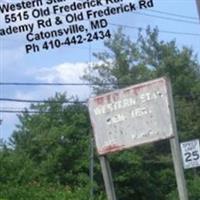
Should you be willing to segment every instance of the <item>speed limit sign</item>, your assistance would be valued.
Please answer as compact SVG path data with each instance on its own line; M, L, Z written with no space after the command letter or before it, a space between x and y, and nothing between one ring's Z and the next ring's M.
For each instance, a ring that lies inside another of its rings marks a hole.
M200 144L198 139L194 140L193 140L181 143L181 147L183 162L185 170L186 169L198 167L200 166Z

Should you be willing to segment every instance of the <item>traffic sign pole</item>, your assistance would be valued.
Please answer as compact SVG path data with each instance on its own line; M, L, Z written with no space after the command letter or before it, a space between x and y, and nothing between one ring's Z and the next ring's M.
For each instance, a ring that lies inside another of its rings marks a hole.
M113 182L112 177L111 171L110 167L109 162L106 156L100 156L99 158L100 160L102 171L103 176L106 190L108 200L116 200L116 196Z
M180 200L188 200L188 195L186 185L184 174L180 151L178 139L177 137L170 139L170 142L172 154L174 165L176 175L176 179L177 183L179 196Z

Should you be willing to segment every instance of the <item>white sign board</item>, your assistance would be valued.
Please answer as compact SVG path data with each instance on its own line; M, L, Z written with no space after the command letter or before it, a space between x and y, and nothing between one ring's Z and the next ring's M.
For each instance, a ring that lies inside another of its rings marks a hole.
M193 140L181 143L181 147L183 162L185 170L186 169L198 167L200 166L200 147L199 140L197 139L195 140Z
M169 138L174 136L171 109L172 107L169 96L169 82L167 78L164 77L132 86L109 93L89 99L89 111L94 133L98 154L103 155L112 152L118 151L142 144Z

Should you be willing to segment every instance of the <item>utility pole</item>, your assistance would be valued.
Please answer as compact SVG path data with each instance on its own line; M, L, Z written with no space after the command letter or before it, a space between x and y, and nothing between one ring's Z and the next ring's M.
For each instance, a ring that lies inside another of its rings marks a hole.
M197 9L198 11L199 19L200 21L200 0L196 0Z

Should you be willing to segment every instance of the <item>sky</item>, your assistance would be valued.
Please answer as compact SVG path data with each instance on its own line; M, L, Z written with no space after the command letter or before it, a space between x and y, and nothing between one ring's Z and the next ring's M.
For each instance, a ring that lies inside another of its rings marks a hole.
M85 70L93 63L97 62L91 54L95 52L101 52L105 50L105 48L102 41L94 42L76 46L64 47L58 49L31 54L26 54L24 48L26 42L23 34L2 37L0 35L0 82L42 82L51 83L55 82L74 83L79 83L84 81L79 79L84 73ZM160 31L160 39L166 41L170 41L175 39L179 48L184 46L191 47L197 55L200 61L200 35L192 35L176 34L173 32L189 33L200 34L200 27L195 0L154 0L154 7L144 10L140 10L134 13L128 13L110 17L108 19L109 23L130 26L146 28L149 24L152 27L158 27ZM55 92L66 92L68 96L76 96L83 100L88 99L91 94L91 89L85 86L34 86L30 87L24 86L12 86L0 85L0 98L26 99L39 100L43 100L55 95ZM6 113L0 112L0 119L3 120L0 126L0 139L8 140L16 126L19 122L15 113ZM0 101L0 110L22 109L30 105L26 103ZM133 40L137 40L137 29L134 29L126 27L123 31ZM4 27L2 15L0 13L0 28ZM116 31L118 27L109 25L111 32ZM179 17L174 15L181 15L190 17L192 18ZM183 20L191 21L189 23L183 22ZM124 2L131 2L131 0L124 0ZM1 4L6 1L0 0ZM11 2L20 2L18 0ZM169 20L172 18L178 20Z

